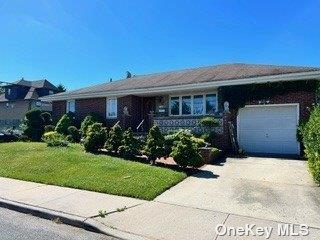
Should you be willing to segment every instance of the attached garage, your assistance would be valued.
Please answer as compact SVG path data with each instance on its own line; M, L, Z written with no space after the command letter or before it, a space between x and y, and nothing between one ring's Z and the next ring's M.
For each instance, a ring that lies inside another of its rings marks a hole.
M247 153L270 154L290 154L298 155L300 152L300 145L296 137L297 131L297 127L299 123L299 104L288 104L278 105L274 105L261 105L247 106L239 110L237 121L237 130L239 146Z

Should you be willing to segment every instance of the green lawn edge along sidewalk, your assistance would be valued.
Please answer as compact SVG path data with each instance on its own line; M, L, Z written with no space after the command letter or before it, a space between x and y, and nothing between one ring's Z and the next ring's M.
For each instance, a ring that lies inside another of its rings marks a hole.
M151 200L163 192L186 178L186 173L169 169L131 161L105 155L97 155L85 153L81 145L77 144L72 144L68 147L48 147L43 143L16 142L12 143L0 143L0 176L5 177L48 184L87 190L116 195L132 197L147 200Z

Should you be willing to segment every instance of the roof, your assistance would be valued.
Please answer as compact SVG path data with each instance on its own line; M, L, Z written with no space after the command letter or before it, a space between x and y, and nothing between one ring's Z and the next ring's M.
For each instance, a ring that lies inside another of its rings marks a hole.
M36 89L39 88L46 88L50 90L56 91L58 90L56 86L55 86L46 79L31 81L26 80L22 79L13 83L13 84L18 85L26 86L28 87L32 87Z
M172 86L173 87L181 86L191 84L214 83L220 82L228 80L229 81L267 76L282 75L296 73L302 73L307 72L320 71L320 68L312 67L284 66L249 64L237 63L235 64L227 64L196 68L181 70L159 73L145 75L135 76L131 78L114 81L72 91L56 94L47 98L56 99L62 99L71 96L77 96L100 93L105 93L105 94L122 91L143 90L143 89L147 90L151 88L168 87Z
M15 100L23 100L38 99L39 97L38 93L37 93L36 89L43 88L45 88L54 91L58 91L57 87L56 87L47 80L46 79L33 81L30 81L22 79L17 81L16 81L11 84L5 86L5 88L15 85L27 87L29 88L25 95L22 99L21 98L17 99L12 99ZM0 102L13 101L8 99L7 99L4 93L2 94L0 94Z

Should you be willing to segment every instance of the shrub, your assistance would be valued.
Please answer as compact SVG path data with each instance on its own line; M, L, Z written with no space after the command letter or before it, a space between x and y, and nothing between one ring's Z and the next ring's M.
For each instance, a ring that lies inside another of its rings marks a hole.
M200 154L199 153L199 149L196 142L192 139L192 135L185 131L180 133L179 137L180 139L176 146L175 145L172 149L172 153L170 154L174 159L174 160L179 166L184 167L190 166L193 167L199 167L203 164L203 160Z
M100 116L96 114L92 113L90 114L84 118L84 120L82 121L80 129L82 133L83 137L85 137L89 126L95 123L103 123L104 121L101 116Z
M157 125L154 125L149 131L146 142L145 151L145 153L150 161L153 162L158 158L165 156L165 139Z
M131 128L129 128L124 132L123 137L122 144L119 148L119 154L123 156L130 157L131 157L138 154L139 152L139 147L137 139L135 139Z
M305 153L308 159L308 165L311 173L316 182L320 184L320 106L317 106L312 112L309 120L304 126L302 131L303 133L303 142L305 149Z
M121 126L117 123L111 129L109 133L108 138L105 144L105 148L110 151L118 152L120 146L122 145L123 133Z
M69 142L67 141L65 136L56 132L52 131L50 132L46 132L43 136L42 138L45 143L46 141L47 146L50 147L64 147L68 146Z
M43 124L46 126L47 125L52 125L52 117L50 113L48 112L43 112L42 111L41 116L43 120Z
M219 126L219 121L213 117L208 116L203 118L202 118L199 123L200 123L201 126L211 128L211 127L215 127Z
M54 125L46 125L44 128L44 132L47 133L45 132L50 132L54 131L55 127Z
M23 135L27 137L27 139L31 140L32 141L40 141L42 136L44 132L44 124L43 119L41 116L41 111L37 109L33 109L33 110L28 111L25 116L25 118L22 125Z
M102 125L101 123L94 123L93 125L89 126L87 133L87 135L84 141L84 147L87 152L91 152L95 153L96 152L100 149L104 147L103 146L106 140L106 130Z
M210 145L214 145L215 140L217 139L217 134L213 131L208 132L210 133L206 133L201 136L202 139L206 142L212 144Z
M70 126L69 128L68 126L68 134L69 132L68 139L69 141L77 143L80 142L81 138L81 134L79 130L74 126Z
M221 157L223 152L222 150L216 148L212 148L211 153L211 157L212 155L213 160L217 159Z
M69 113L65 114L64 114L58 122L55 128L55 131L59 133L64 135L68 135L68 128L73 125L74 119L73 115Z
M172 152L172 148L178 144L180 140L181 134L185 133L189 135L190 135L191 138L193 142L197 144L197 147L202 147L206 146L206 144L204 140L200 138L196 138L195 136L191 134L189 130L180 130L177 132L172 133L174 134L166 135L165 138L165 149L166 155L168 155Z

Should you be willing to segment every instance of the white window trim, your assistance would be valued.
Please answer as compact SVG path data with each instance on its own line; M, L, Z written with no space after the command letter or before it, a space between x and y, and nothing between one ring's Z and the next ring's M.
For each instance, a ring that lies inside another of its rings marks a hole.
M111 97L113 98L107 98L106 101L106 118L109 119L116 119L118 116L118 99L115 97ZM109 116L108 111L109 108L108 105L109 100L115 100L116 104L116 110L115 114L116 112L115 116Z
M66 113L73 112L73 114L76 110L76 105L75 100L68 100L66 103ZM70 111L69 107L71 102L72 103L74 104L74 111Z
M199 93L187 94L173 95L169 95L169 116L175 117L184 116L203 116L208 115L206 109L206 95L215 94L216 96L216 112L218 112L218 92L216 92L212 91L214 92ZM193 102L194 96L199 96L197 95L202 95L203 97L203 113L201 114L194 114L193 109ZM185 96L191 96L191 114L182 114L182 97L184 97ZM174 97L178 97L179 99L179 115L175 115L171 114L171 98Z

